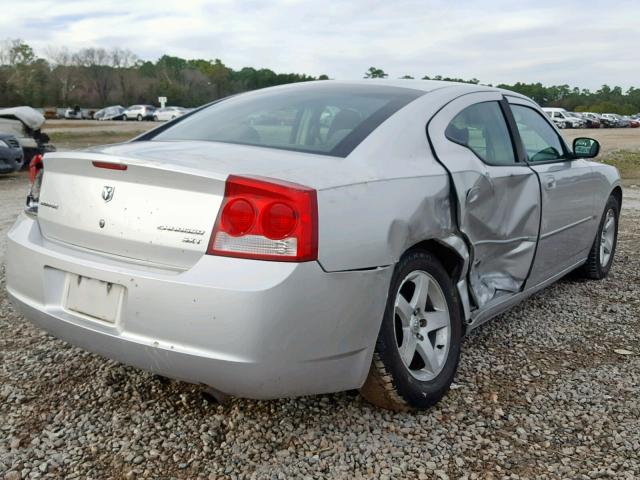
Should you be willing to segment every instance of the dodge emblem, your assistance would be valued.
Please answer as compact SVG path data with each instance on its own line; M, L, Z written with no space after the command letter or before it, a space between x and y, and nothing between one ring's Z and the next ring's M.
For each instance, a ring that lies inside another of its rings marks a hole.
M115 187L109 186L104 186L102 192L102 197L105 202L109 202L113 198Z

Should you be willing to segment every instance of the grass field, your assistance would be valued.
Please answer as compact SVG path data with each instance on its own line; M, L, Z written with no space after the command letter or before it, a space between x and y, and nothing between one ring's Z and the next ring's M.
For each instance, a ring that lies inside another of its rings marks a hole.
M630 151L622 150L620 151L615 151L604 155L600 160L606 163L617 167L622 177L624 186L640 185L640 151Z
M134 132L128 131L115 131L111 130L97 131L81 131L77 129L79 131L51 131L47 132L50 138L51 143L59 150L80 149L98 145L118 143L127 141L144 132L144 130Z

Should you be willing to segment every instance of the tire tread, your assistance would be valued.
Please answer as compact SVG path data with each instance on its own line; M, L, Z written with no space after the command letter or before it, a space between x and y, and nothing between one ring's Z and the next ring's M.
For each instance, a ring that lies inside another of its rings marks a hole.
M601 230L605 220L606 212L611 208L613 208L616 216L616 229L618 228L619 214L619 207L617 199L612 194L606 203L593 244L589 252L589 254L585 263L580 270L583 276L589 279L598 280L602 279L606 277L614 260L615 251L615 247L608 267L604 272L600 263L600 258L599 251ZM617 241L617 234L616 232L615 240Z
M381 333L377 340L368 376L360 391L364 399L377 406L389 410L403 412L427 408L437 403L446 391L452 378L448 381L443 389L435 392L433 397L429 398L419 393L420 400L416 403L415 393L406 398L407 392L401 393L406 389L400 389L389 366L384 362L383 357L387 358L389 345L385 342ZM402 272L409 263L413 262L417 259L421 259L435 266L440 272L443 277L450 278L436 257L429 251L416 249L408 251L400 260L396 267L396 272ZM454 305L459 306L459 301L454 287L450 284ZM457 356L453 368L454 374L457 367L458 359ZM452 314L454 319L460 319L457 315ZM391 289L389 295L392 295Z

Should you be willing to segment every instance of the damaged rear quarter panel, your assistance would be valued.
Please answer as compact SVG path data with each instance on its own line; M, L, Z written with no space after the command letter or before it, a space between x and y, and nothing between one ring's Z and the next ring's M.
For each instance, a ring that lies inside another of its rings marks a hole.
M326 271L334 271L367 268L394 264L408 248L426 239L441 239L454 233L451 215L450 190L447 175L440 175L369 182L323 191L319 196L320 226L319 262Z
M459 95L463 89L454 85L440 90L435 90L412 102L391 117L370 134L345 160L354 174L348 176L359 180L318 190L319 226L319 262L326 271L335 271L372 268L395 264L406 250L424 240L446 240L458 235L454 222L451 194L452 190L447 172L433 156L425 131L426 124L444 102Z

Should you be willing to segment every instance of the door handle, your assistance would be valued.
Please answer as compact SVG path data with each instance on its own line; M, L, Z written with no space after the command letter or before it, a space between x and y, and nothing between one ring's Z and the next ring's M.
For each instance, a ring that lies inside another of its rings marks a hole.
M556 187L556 180L554 176L550 175L546 176L545 175L544 184L544 185L547 190L552 189Z

